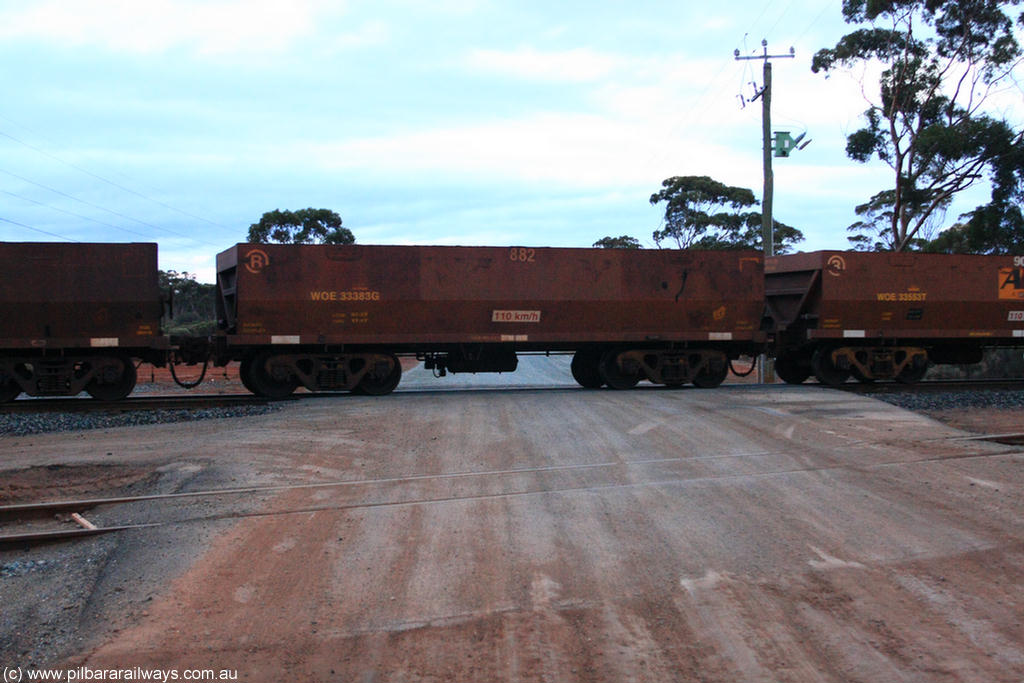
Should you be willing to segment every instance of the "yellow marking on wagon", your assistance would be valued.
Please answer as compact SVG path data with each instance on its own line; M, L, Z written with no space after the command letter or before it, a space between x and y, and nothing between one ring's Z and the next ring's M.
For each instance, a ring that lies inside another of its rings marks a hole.
M896 302L922 302L926 300L927 292L922 292L917 288L912 287L906 292L881 292L877 294L877 301Z
M381 295L379 291L371 290L354 289L352 290L314 290L310 292L310 300L318 302L360 302L377 301L381 300Z

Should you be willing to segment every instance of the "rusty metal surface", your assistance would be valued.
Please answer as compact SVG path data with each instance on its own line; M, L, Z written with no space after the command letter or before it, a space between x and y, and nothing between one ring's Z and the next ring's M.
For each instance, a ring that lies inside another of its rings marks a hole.
M157 244L124 244L0 243L0 269L3 285L0 289L0 348L135 347L152 347L160 333L161 304L157 268Z
M817 316L817 327L809 336L824 338L869 338L876 337L989 339L1024 343L1024 258L1009 256L869 253L823 251L773 257L766 260L766 294L770 308L773 304L787 323L802 315Z
M758 339L763 295L762 256L757 252L720 252L502 247L459 247L238 245L218 256L219 286L227 296L231 343L376 344L512 343L520 347L615 341L737 341Z

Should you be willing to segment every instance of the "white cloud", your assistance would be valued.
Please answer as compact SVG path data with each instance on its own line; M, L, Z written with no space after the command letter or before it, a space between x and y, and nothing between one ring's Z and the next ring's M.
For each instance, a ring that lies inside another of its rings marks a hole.
M391 31L389 25L380 21L371 21L363 24L350 33L340 35L335 38L333 48L346 50L384 44L391 38Z
M594 82L608 76L623 64L623 58L585 48L556 51L540 51L530 47L522 47L513 51L478 49L471 51L466 58L466 65L473 70L530 80L573 82Z
M588 186L602 188L647 185L671 174L686 172L726 175L741 162L731 151L709 139L668 139L668 132L647 121L618 120L594 114L544 113L517 118L453 127L438 128L310 146L303 149L280 150L284 156L297 155L295 163L311 162L327 170L355 170L392 174L424 174L490 178L527 183L554 183L570 187Z
M301 37L315 32L318 17L328 3L318 0L221 0L217 1L147 0L92 0L80 2L47 0L0 11L0 38L23 38L50 41L68 45L100 45L109 50L139 53L156 53L183 46L208 54L284 50Z

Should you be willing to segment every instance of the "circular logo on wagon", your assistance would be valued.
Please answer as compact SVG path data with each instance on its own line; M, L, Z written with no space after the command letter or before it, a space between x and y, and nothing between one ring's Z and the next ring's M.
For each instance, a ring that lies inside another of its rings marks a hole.
M266 252L260 249L252 249L245 254L245 267L250 273L257 274L269 264L269 257Z
M825 269L830 275L838 277L846 270L846 264L845 259L841 256L836 254L831 256L827 261Z

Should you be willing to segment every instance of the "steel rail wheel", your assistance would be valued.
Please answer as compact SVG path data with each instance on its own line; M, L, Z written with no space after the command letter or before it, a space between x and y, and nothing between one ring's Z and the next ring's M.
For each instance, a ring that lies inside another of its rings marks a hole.
M256 394L271 399L282 399L291 395L299 385L299 381L283 363L275 363L275 354L270 351L263 351L255 355L248 376Z
M900 373L895 378L896 381L903 384L913 384L923 380L928 368L928 363L923 363L920 367L915 367L912 363L908 363Z
M12 379L9 379L0 384L0 403L6 403L14 400L22 392L20 385Z
M599 389L604 385L604 381L599 370L599 365L601 361L601 352L592 350L579 350L574 355L571 364L571 372L574 379L581 386L588 389Z
M795 354L784 354L775 359L775 369L776 375L786 383L791 384L801 384L807 380L811 374L811 370L807 362L802 360Z
M258 392L252 380L252 369L254 360L251 356L247 356L240 362L239 369L239 378L243 386L252 394L257 394Z
M105 364L100 371L101 377L96 377L85 386L85 391L93 398L102 401L118 401L127 397L135 386L137 378L136 368L129 358L118 356L109 358L97 359Z
M849 370L844 370L835 366L832 361L831 356L834 349L828 346L821 346L813 353L811 364L815 377L822 383L831 386L839 386L846 382L850 375Z
M714 388L720 385L726 378L729 372L728 363L715 364L716 368L710 363L706 363L696 374L692 380L693 384L700 388Z
M855 366L850 368L850 373L855 380L860 383L865 384L870 384L875 382L875 378L867 376L862 372Z
M402 372L401 363L395 355L389 355L387 363L380 361L372 363L370 368L363 376L352 392L357 393L376 396L390 394L400 383Z
M641 379L641 373L639 368L624 367L619 361L620 351L609 351L604 353L598 366L599 373L603 381L610 388L618 390L626 390L635 387Z

